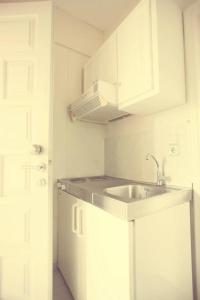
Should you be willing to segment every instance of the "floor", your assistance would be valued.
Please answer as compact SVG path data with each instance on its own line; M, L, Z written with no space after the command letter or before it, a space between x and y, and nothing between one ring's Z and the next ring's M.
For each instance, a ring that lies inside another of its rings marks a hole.
M73 300L73 298L66 285L59 271L57 270L55 271L54 272L54 276L53 293L53 300Z

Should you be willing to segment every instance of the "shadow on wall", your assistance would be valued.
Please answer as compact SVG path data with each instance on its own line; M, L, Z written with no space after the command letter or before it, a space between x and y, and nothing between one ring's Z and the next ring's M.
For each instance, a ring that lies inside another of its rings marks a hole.
M196 232L196 228L195 224L199 221L200 217L200 187L194 186L193 199L193 201L191 205L191 236L192 244L191 242L192 250L192 256L193 276L194 279L193 282L194 291L194 295L197 295L198 293L198 288L197 283L196 276L199 272L198 267L200 264L200 258L198 254L200 249L196 239L195 238L196 234L199 234Z

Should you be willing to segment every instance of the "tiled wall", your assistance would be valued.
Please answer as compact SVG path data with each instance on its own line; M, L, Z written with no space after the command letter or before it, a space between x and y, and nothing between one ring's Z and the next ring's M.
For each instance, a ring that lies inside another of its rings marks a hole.
M105 166L107 174L114 176L145 181L156 181L156 165L151 161L145 161L146 154L150 152L158 159L163 173L168 177L168 183L170 184L190 186L193 178L192 171L193 167L191 153L191 149L194 138L192 134L192 121L190 117L190 111L189 106L185 105L171 110L146 117L130 117L125 120L114 123L108 126L107 135L105 143L105 158L106 162ZM170 148L175 145L178 147L178 155L170 155Z

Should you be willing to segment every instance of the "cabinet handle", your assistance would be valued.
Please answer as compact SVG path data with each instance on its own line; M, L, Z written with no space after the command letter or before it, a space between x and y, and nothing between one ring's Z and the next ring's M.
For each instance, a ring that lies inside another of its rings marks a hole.
M78 209L78 229L77 234L79 237L83 236L84 232L83 231L83 210L80 206Z
M72 232L76 234L77 234L78 230L78 226L79 227L77 223L77 216L78 208L78 204L74 204L72 207Z

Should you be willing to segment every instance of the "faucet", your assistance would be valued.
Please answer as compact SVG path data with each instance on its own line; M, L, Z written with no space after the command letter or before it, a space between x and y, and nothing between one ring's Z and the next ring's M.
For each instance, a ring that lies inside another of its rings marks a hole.
M158 186L162 186L166 184L166 181L165 183L166 178L162 175L160 171L160 167L158 161L155 157L155 156L149 153L146 156L146 160L150 160L148 159L152 158L156 165L157 169L157 179L156 183Z

